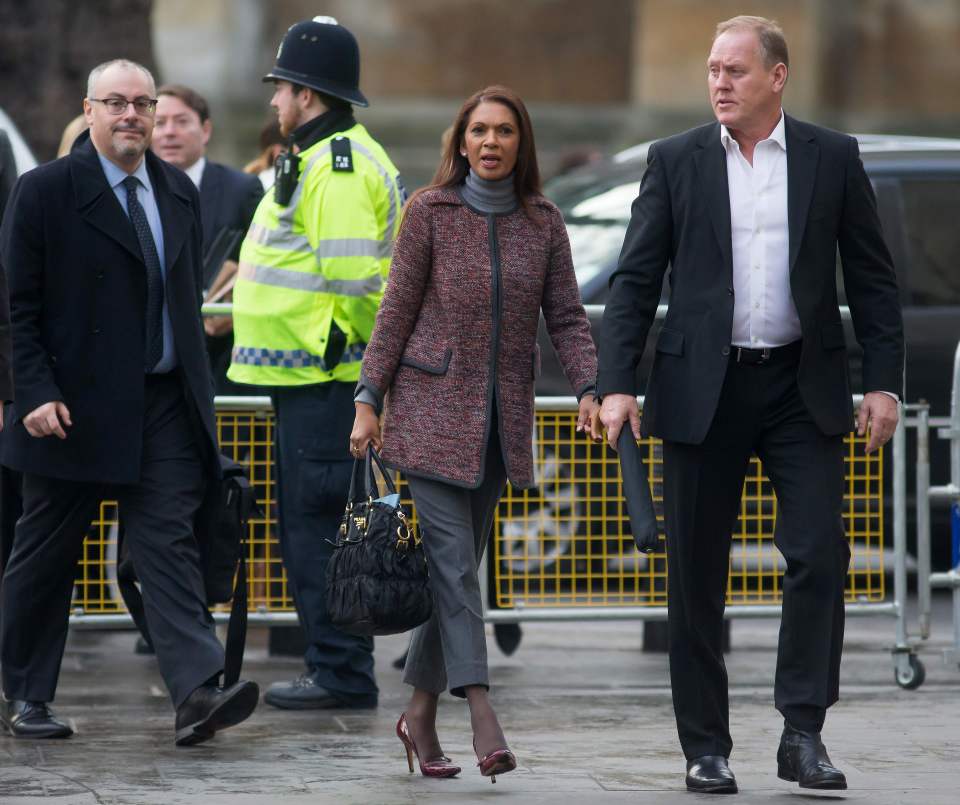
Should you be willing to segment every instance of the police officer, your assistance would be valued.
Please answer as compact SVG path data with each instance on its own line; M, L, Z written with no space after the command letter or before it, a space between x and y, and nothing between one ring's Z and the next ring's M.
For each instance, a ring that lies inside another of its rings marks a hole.
M373 672L372 639L347 635L331 627L325 605L325 575L334 537L345 507L352 465L348 444L354 416L354 396L365 345L370 336L381 297L405 195L397 171L383 149L353 117L351 105L369 105L359 88L359 50L354 36L330 17L318 17L293 25L283 38L273 70L263 79L276 85L271 105L276 109L282 133L292 143L289 152L278 157L276 183L260 203L241 249L238 279L234 293L235 344L228 377L237 382L270 387L276 416L275 445L278 472L280 544L299 617L307 639L306 672L292 682L274 684L264 700L277 707L295 709L376 707L378 691Z

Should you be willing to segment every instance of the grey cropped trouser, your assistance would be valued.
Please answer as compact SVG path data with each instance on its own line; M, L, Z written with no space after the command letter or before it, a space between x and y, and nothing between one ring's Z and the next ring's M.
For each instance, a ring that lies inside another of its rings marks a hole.
M414 631L405 667L404 681L418 689L438 694L447 689L455 696L464 697L463 687L471 685L489 686L481 591L482 581L478 579L478 567L491 530L497 505L505 487L506 475L498 437L494 433L488 442L483 479L478 489L466 489L441 481L409 476L408 483L421 526L434 599L434 611L430 619Z

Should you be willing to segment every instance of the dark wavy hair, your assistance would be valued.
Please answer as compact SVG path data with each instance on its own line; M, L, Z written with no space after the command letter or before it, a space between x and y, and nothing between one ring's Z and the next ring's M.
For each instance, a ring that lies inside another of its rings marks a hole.
M430 185L415 193L414 197L431 189L456 187L463 183L470 169L469 161L461 154L460 150L471 115L482 102L493 102L501 104L512 111L517 121L519 132L519 145L516 164L514 168L514 187L518 198L528 214L533 213L528 203L530 197L541 194L541 182L531 121L525 105L520 97L510 88L500 85L492 85L473 94L461 106L450 129L450 135L445 141L440 163Z

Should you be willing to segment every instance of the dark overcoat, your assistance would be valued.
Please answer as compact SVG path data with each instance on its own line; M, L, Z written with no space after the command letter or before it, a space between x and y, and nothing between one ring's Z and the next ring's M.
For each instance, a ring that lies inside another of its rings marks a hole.
M581 303L564 222L558 208L540 195L528 199L529 213L522 208L506 214L485 215L467 206L456 189L434 189L420 194L409 204L394 250L389 279L363 363L361 382L386 398L383 432L383 458L391 466L413 475L437 478L465 487L477 487L483 478L485 449L491 427L498 427L508 478L517 489L533 486L532 436L534 428L534 382L541 363L536 338L541 309L554 347L574 392L581 393L595 382L596 356L588 322ZM499 418L493 422L494 394Z
M729 186L719 123L712 123L660 141L650 148L647 169L635 202L618 267L612 276L600 340L599 392L635 394L635 371L657 308L664 276L670 266L670 305L658 338L643 411L642 433L681 443L701 444L713 421L730 358L734 302ZM848 433L853 425L853 410L844 331L838 304L836 256L840 255L844 287L857 339L863 349L863 392L884 391L902 394L904 351L902 320L894 266L884 240L871 185L861 162L855 138L785 116L789 243L789 288L800 320L802 345L797 377L799 393L816 425L826 436Z
M32 170L18 180L0 231L0 263L9 283L13 344L14 402L8 406L1 458L12 469L67 480L113 483L135 483L140 476L144 387L146 272L134 228L108 183L88 133L83 134L70 155ZM197 191L188 177L147 151L145 155L163 226L167 298L179 365L178 372L197 431L206 468L212 477L219 475L211 382L200 315L201 226ZM74 421L66 439L30 437L23 425L23 416L50 401L64 401Z

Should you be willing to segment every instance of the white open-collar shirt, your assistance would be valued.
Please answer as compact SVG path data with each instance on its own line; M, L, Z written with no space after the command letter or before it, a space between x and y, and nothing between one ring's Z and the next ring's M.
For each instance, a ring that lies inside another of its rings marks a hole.
M740 150L740 146L725 126L721 125L720 138L725 151L731 216L732 258L734 296L734 312L731 342L734 346L760 348L781 346L801 339L801 328L789 283L789 239L787 185L787 160L784 117L782 110L779 121L769 136L755 145L752 166Z

